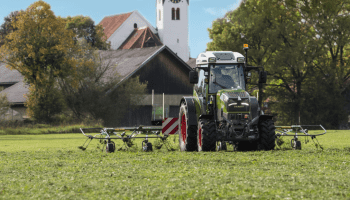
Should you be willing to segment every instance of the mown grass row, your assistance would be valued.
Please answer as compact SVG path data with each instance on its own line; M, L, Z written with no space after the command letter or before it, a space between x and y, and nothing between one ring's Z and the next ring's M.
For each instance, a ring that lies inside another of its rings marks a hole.
M83 135L75 134L27 135L10 135L0 136L0 199L132 199L350 199L350 131L329 131L326 135L317 137L324 150L317 149L311 140L306 145L304 139L300 151L289 149L287 137L284 145L280 150L247 152L235 152L231 146L228 151L216 152L189 152L169 151L164 148L150 152L142 152L141 147L141 140L135 140L135 146L127 151L121 150L108 154L101 151L101 145L94 139L87 150L82 151L76 147L83 144L86 139ZM177 146L177 137L168 138L173 145ZM122 147L122 141L117 141L117 147ZM157 143L152 139L153 144Z

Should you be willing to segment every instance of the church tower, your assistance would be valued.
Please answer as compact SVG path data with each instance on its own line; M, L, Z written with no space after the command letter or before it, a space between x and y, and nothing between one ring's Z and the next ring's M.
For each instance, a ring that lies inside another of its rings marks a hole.
M157 24L158 34L161 42L167 46L175 53L184 61L186 62L189 60L188 29L188 14L189 0L156 0L157 14Z

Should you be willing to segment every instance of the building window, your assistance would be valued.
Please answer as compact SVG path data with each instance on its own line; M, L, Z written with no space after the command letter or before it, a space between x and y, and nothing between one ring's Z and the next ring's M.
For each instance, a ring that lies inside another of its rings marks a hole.
M175 20L175 8L172 8L172 20Z
M161 21L161 10L159 10L159 21Z
M180 8L177 8L176 11L176 20L180 20Z
M136 30L137 26L137 23L134 23L134 27Z

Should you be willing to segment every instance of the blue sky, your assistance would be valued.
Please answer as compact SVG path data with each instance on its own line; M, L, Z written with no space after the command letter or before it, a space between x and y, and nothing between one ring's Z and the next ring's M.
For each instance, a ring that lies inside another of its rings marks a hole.
M81 15L88 16L92 18L95 22L96 25L106 16L129 12L134 10L138 10L155 28L156 16L156 0L99 0L95 1L91 0L43 0L50 4L55 15L63 17ZM190 0L189 15L189 42L191 57L197 57L199 53L205 51L207 42L210 42L209 35L207 28L211 27L212 23L215 19L223 17L227 11L236 9L239 6L240 0ZM0 0L0 24L4 23L4 19L11 11L20 10L24 10L31 4L35 2L35 0Z

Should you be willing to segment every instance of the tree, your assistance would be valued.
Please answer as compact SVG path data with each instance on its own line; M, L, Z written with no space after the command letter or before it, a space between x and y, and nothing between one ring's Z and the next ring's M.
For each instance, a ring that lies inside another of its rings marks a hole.
M334 95L335 91L341 91L338 87L334 88L337 82L325 84L316 80L339 80L348 68L331 67L322 60L328 59L332 52L327 51L327 44L321 34L327 33L332 38L345 38L335 34L340 32L344 35L350 32L345 23L341 26L330 27L334 20L328 20L328 28L324 28L324 32L317 24L324 24L321 19L325 17L321 14L331 12L335 18L341 13L348 13L349 2L340 0L334 1L327 0L319 1L297 0L273 0L267 1L251 0L242 2L239 8L226 14L225 18L213 22L213 27L209 31L210 38L214 40L208 44L208 50L226 50L239 51L243 53L241 48L243 43L248 43L251 49L248 58L249 63L256 66L263 66L270 74L270 81L265 88L266 97L275 102L272 110L279 113L279 122L298 124L300 115L302 122L316 122L310 119L310 114L325 116L318 123L324 123L327 117L325 110L314 110L315 107L333 108L331 116L337 115L338 124L344 118L342 114L343 98L338 94ZM336 98L337 106L332 106L330 102L315 101L311 102L320 104L311 106L310 97L321 97L331 95ZM328 76L320 76L322 71L329 68L335 70L341 70L337 73L333 73L333 78L326 78L332 73L326 72L322 73ZM319 86L326 87L334 87L319 91ZM335 3L339 6L326 6ZM336 123L332 123L332 127L336 127ZM345 58L339 52L338 56Z
M7 99L7 96L3 94L0 94L0 118L9 110L10 106L10 105Z
M75 40L77 40L80 38L84 38L91 46L100 50L106 50L110 49L110 45L107 41L101 25L95 25L93 20L89 17L80 16L70 17L70 16L65 19L66 21L66 28L73 31L76 35Z
M74 43L74 32L65 28L65 22L62 18L56 17L50 9L50 5L42 1L37 1L30 6L23 12L18 13L16 20L12 24L16 31L10 33L7 37L8 39L1 48L2 56L2 60L12 69L16 69L23 75L25 80L31 87L31 92L27 99L27 104L29 109L34 109L33 106L40 105L39 107L46 109L46 115L35 116L36 111L31 112L37 120L49 121L54 113L58 113L57 107L52 107L47 99L52 99L59 94L53 94L56 89L57 78L63 78L76 73L76 67L78 63L74 56L77 52Z
M12 12L7 16L4 18L4 22L0 27L0 47L5 43L6 37L8 34L16 30L13 26L13 21L16 21L16 17L20 11L16 11Z

